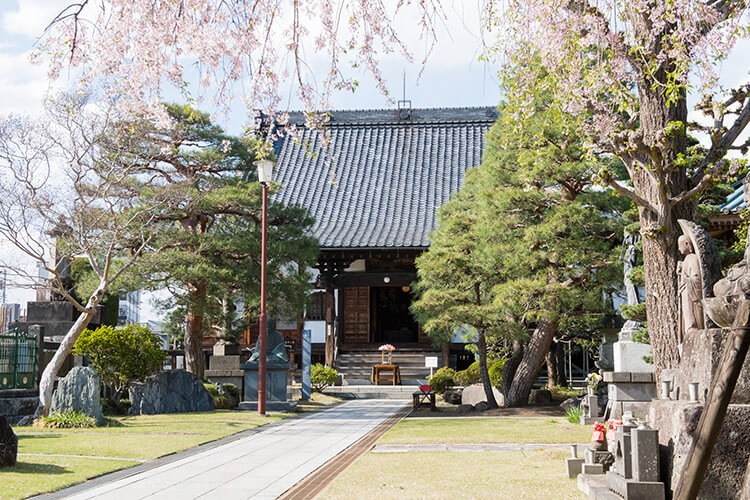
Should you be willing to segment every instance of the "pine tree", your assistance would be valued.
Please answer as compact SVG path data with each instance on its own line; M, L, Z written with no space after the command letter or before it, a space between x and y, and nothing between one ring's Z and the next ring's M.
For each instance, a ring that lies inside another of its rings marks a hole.
M615 248L621 237L617 201L608 192L588 190L591 175L599 169L599 162L585 154L573 122L553 107L543 84L550 81L541 75L540 91L525 118L520 121L518 112L508 112L508 107L520 104L511 102L501 110L501 117L488 134L483 165L467 174L465 185L457 196L441 209L438 228L433 235L430 250L418 259L419 282L414 310L429 335L443 340L460 325L469 325L476 329L482 377L489 400L491 390L486 369L486 338L514 340L514 355L504 368L505 406L520 406L525 404L559 325L565 318L603 313L603 290L619 282L621 272Z
M187 106L166 105L173 125L161 128L147 119L121 124L130 131L128 136L130 155L127 161L138 164L139 175L131 177L133 188L144 203L158 206L157 223L143 230L150 232L155 245L166 249L161 253L149 256L140 263L138 271L144 278L144 284L152 288L168 287L175 297L176 304L186 307L184 341L186 368L199 377L203 377L202 337L211 325L206 321L215 303L240 299L250 315L260 301L261 187L256 178L251 143L226 135L221 128L211 123L208 116ZM303 208L271 203L269 209L269 237L268 252L269 300L272 312L285 316L301 314L311 278L306 271L317 259L317 241L308 235L312 221Z

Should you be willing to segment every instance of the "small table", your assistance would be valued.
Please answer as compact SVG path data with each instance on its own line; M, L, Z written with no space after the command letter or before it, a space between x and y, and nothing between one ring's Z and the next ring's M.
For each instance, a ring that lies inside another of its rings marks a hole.
M400 370L398 365L374 365L372 373L372 377L375 385L380 385L380 378L381 372L391 372L392 376L390 379L392 381L392 385L396 385L401 383L400 374Z
M421 391L417 391L412 394L413 396L413 409L418 409L421 404L429 397L429 401L430 409L432 411L436 410L436 397L434 391L425 392Z

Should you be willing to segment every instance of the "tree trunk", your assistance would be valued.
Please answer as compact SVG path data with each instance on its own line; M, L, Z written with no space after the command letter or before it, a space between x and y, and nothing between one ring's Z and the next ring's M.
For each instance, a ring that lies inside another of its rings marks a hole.
M207 289L204 284L192 285L188 286L190 297L189 307L186 318L184 346L185 360L185 369L201 379L204 377L204 358L202 348L202 332L204 308L206 303Z
M668 199L668 195L675 195L688 188L687 168L673 166L677 156L686 153L686 135L678 132L664 133L670 123L687 123L687 105L684 91L672 96L672 103L665 94L665 84L674 67L660 62L656 70L640 72L638 87L640 107L639 123L642 140L650 155L634 151L622 156L628 168L636 192L655 207L656 212L639 206L639 217L643 235L643 252L648 323L657 377L663 369L675 367L679 358L677 349L678 301L676 267L678 256L676 241L680 231L676 221L680 218L692 219L695 208L695 201L684 202L674 207ZM650 45L645 46L641 54L649 62L655 62L655 56L660 50L660 37L649 34L653 27L646 11L631 7L626 12L637 40L649 40Z
M542 320L538 324L526 348L524 356L515 373L511 387L505 397L505 407L511 407L526 406L533 385L545 360L545 356L549 351L551 342L557 330L558 322Z
M502 393L505 395L509 393L517 369L523 358L524 347L522 342L518 340L513 340L513 352L511 357L504 366L502 381ZM505 404L507 407L507 399Z
M81 313L64 337L55 353L50 361L46 366L40 378L39 387L39 404L34 414L30 417L24 418L19 425L29 425L37 418L41 416L48 416L50 410L51 402L55 379L66 358L71 352L76 341L88 325L96 312L90 312L88 313ZM89 299L85 309L95 311L97 306L107 289L107 285L101 285Z
M491 409L499 407L495 399L489 376L487 364L487 349L486 338L483 330L478 330L478 340L477 344L479 356L479 360L480 374L487 401Z
M555 386L567 386L567 380L564 373L562 358L562 351L563 351L561 343L557 342L553 339L550 350L546 357L546 361L548 377L547 387L551 388Z

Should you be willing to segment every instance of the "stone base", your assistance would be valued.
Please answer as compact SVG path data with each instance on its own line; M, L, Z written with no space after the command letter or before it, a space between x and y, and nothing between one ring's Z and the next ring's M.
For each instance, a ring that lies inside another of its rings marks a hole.
M608 487L620 497L626 500L665 500L665 485L661 482L641 482L630 479L626 479L615 472L609 471L606 476Z
M584 463L582 466L582 473L589 475L602 475L605 473L603 464L590 464Z
M729 331L717 328L698 331L688 335L683 343L680 363L678 369L664 370L661 375L661 381L673 381L673 399L689 401L689 383L698 383L698 401L704 404L712 381L718 367ZM750 356L746 357L730 402L734 404L750 404Z
M266 380L266 401L287 401L287 385L289 369L288 363L285 367L279 367L275 366L267 367ZM257 367L243 365L244 377L243 401L257 401L258 393L258 371Z
M578 422L582 425L592 425L597 422L602 423L604 423L604 418L602 417L589 417L581 416Z
M285 412L289 412L296 411L297 405L297 401L286 400L288 401L266 401L266 411ZM243 401L239 403L238 409L246 411L257 411L257 401Z
M576 478L582 471L582 467L584 463L584 458L566 458L566 473L569 478Z
M212 382L225 384L229 383L236 386L240 394L240 400L244 400L244 371L239 369L233 370L215 370L206 370L204 375L206 379Z
M39 403L38 391L25 389L9 389L0 391L0 415L4 416L10 425L14 425L27 416L33 415Z
M750 454L750 434L747 430L750 423L750 405L732 405L728 407L725 419L712 454L704 482L698 496L699 499L737 498L738 492L742 491L744 476ZM650 425L659 430L660 458L661 464L661 479L669 490L674 489L681 474L688 451L694 440L696 428L704 405L684 401L658 400L651 404L649 417Z
M651 401L657 397L657 392L653 372L603 372L603 379L608 385L609 406L610 410L606 418L613 418L620 419L624 413L631 412L635 418L644 419L648 416L648 409Z

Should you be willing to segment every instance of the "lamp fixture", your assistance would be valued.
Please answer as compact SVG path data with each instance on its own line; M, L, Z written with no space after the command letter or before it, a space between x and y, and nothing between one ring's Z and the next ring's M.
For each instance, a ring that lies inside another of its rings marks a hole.
M411 289L410 286L406 285L404 286L401 287L401 288L403 292L408 293L410 290Z
M387 274L383 279L384 283L389 284L391 280L389 276Z
M258 182L265 184L269 184L272 182L273 174L273 170L274 162L270 160L266 159L261 159L254 162L257 168L258 172Z

